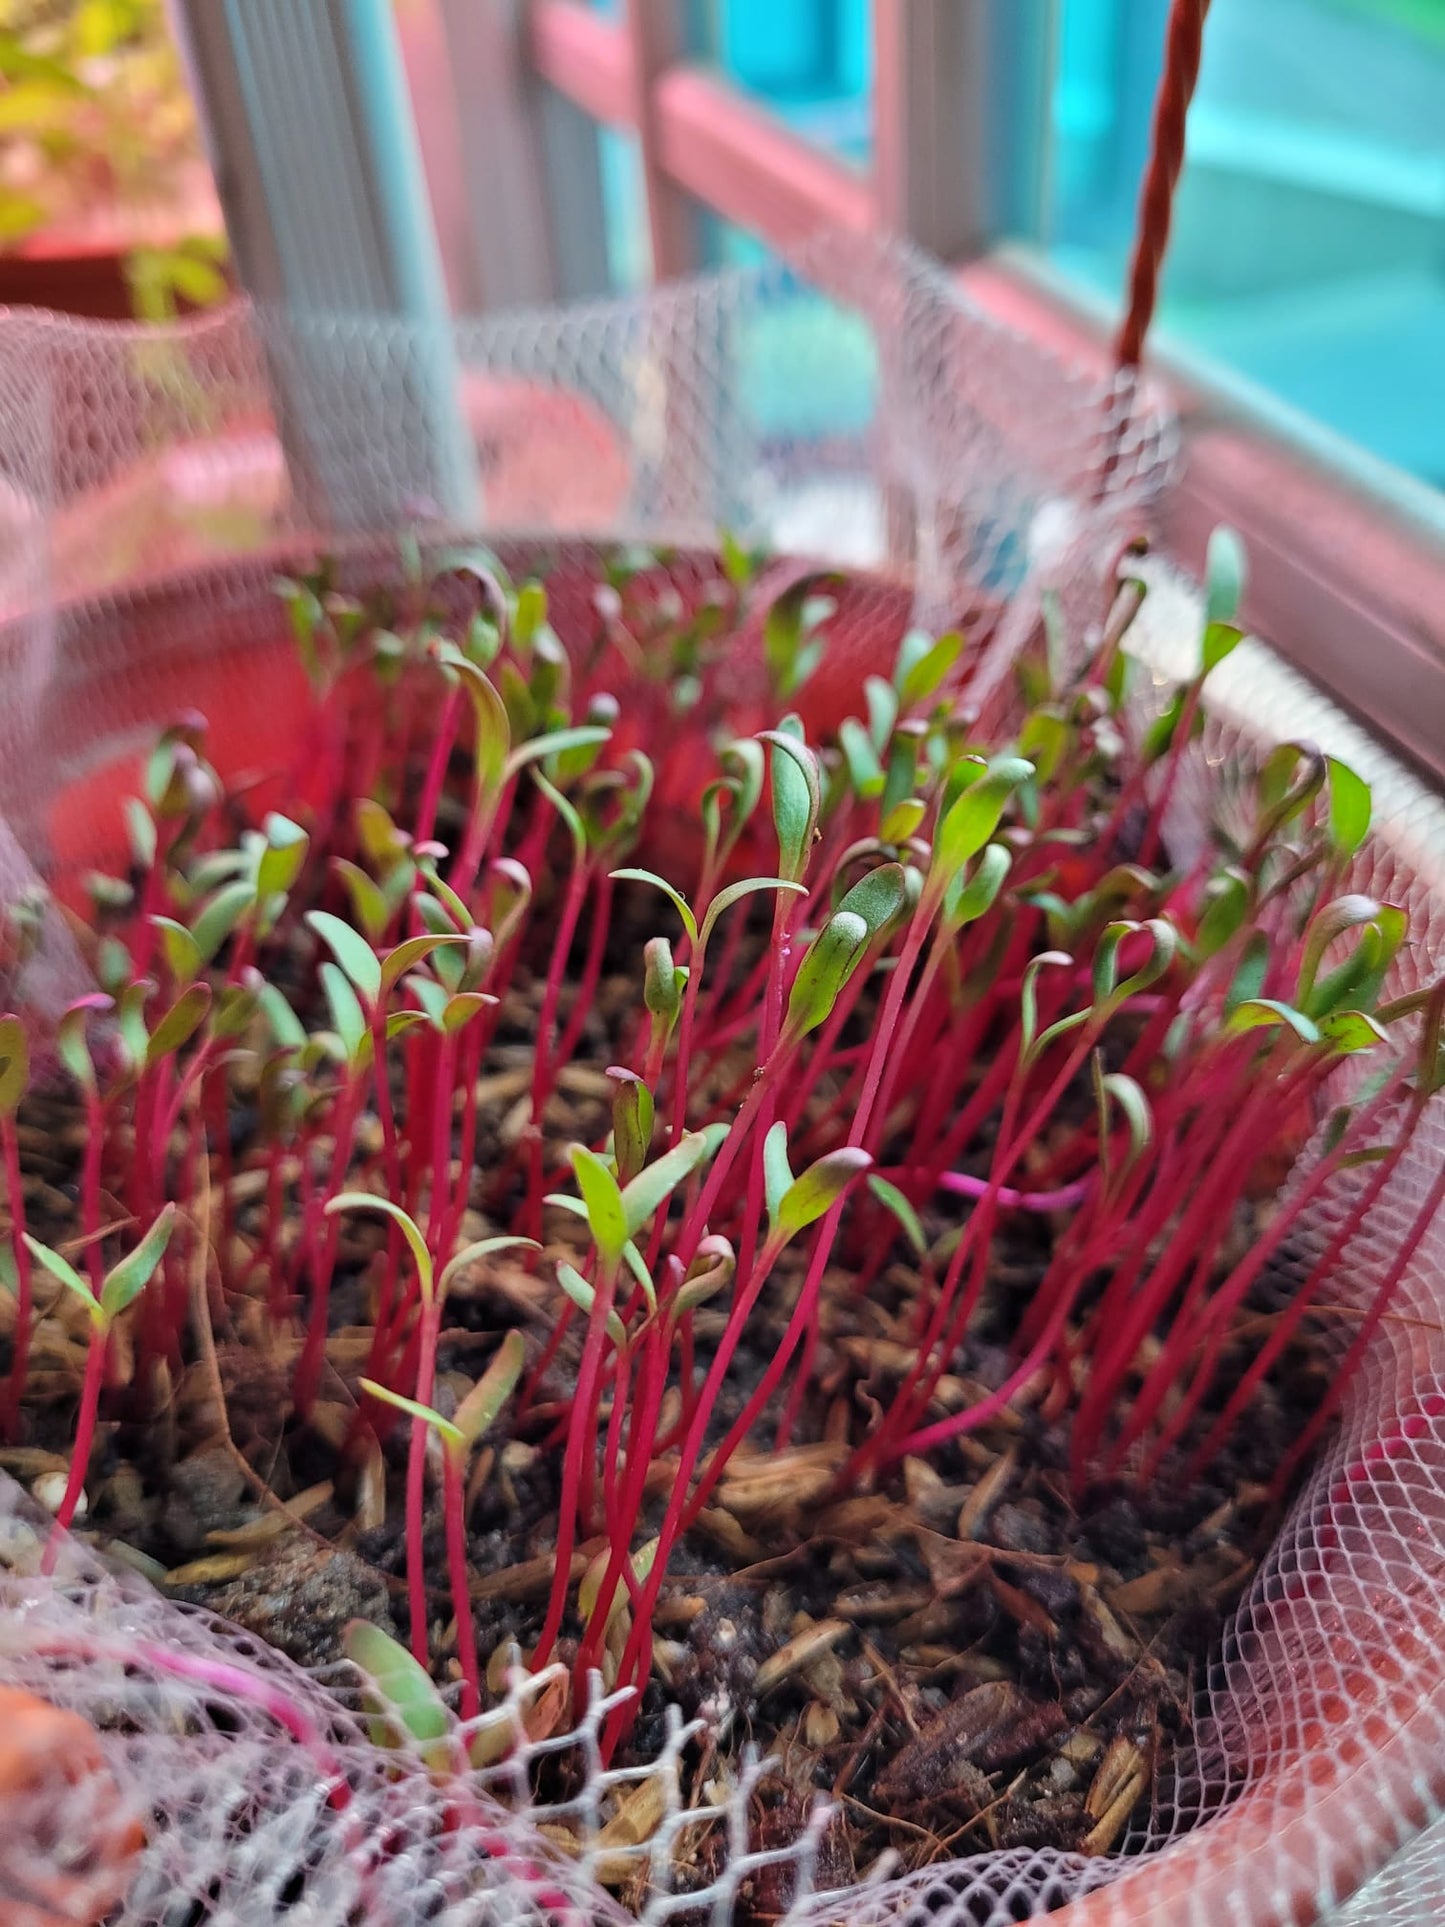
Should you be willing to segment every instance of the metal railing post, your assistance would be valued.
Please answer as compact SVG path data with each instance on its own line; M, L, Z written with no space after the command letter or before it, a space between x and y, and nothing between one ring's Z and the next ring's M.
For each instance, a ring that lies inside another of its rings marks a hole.
M478 517L476 460L464 423L453 327L390 0L175 0L181 37L189 59L240 279L258 307L276 392L275 404L297 494L307 515L336 528L385 528L405 519L471 525Z

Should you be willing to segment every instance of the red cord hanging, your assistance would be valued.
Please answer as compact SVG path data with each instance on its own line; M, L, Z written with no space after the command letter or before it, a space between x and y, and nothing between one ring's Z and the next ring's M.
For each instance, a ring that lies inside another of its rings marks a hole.
M1137 369L1157 303L1161 269L1170 234L1174 198L1184 159L1186 120L1199 75L1204 24L1211 0L1174 0L1168 27L1164 66L1154 111L1150 153L1140 198L1128 286L1128 306L1115 341L1115 366L1122 373Z

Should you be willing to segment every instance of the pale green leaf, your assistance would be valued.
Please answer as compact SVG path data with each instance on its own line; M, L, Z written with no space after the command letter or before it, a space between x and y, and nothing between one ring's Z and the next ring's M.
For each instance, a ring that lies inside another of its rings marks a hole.
M886 783L885 772L873 743L863 725L855 718L849 717L838 728L838 743L843 755L852 790L859 798L870 799L881 795Z
M448 1034L454 1034L462 1029L485 1009L497 1005L498 999L489 993L462 991L449 997L442 1012L441 1027Z
M556 1264L557 1280L568 1297L585 1315L591 1315L595 1302L595 1290L570 1263L559 1259Z
M1331 944L1351 929L1371 924L1379 917L1382 907L1378 901L1361 893L1350 893L1325 904L1311 922L1303 947L1297 993L1300 1003L1309 1005L1319 969Z
M1201 646L1201 675L1208 675L1237 648L1245 633L1232 623L1212 622L1206 625Z
M889 1210L898 1222L916 1253L922 1255L926 1248L926 1240L921 1223L913 1206L899 1188L890 1181L873 1173L867 1180L868 1188L883 1206Z
M428 932L422 935L405 940L385 954L381 961L381 992L387 996L404 975L433 953L443 949L454 950L465 949L467 939L460 934Z
M455 1417L456 1426L468 1446L476 1443L492 1426L515 1389L525 1364L525 1346L521 1332L514 1330L506 1333L501 1345L481 1377L459 1403Z
M305 921L327 946L351 983L368 1005L375 1006L382 994L382 966L372 946L362 934L338 917L323 911L308 912Z
M1221 525L1213 530L1208 541L1205 572L1205 624L1232 623L1238 614L1245 587L1247 564L1243 543L1234 529Z
M191 931L179 922L169 917L153 916L151 922L160 933L162 948L170 971L177 984L183 987L191 983L199 974L203 966L201 950Z
M26 1090L29 1074L29 1056L26 1036L22 1020L15 1014L0 1015L0 1115L13 1117Z
M207 983L197 982L191 984L178 998L157 1024L148 1041L145 1056L146 1066L152 1066L182 1048L201 1026L211 1006L211 991Z
M155 860L157 852L157 836L155 822L151 812L139 798L132 797L126 800L125 811L133 860L140 869L149 869Z
M905 797L893 806L880 824L879 837L882 843L896 845L905 842L915 834L926 813L927 806L923 800L916 797Z
M81 1277L61 1254L42 1244L28 1233L23 1233L24 1241L33 1256L46 1270L83 1303L91 1317L99 1325L102 1321L101 1308L86 1280Z
M231 935L242 918L255 905L255 888L250 882L238 881L222 887L209 899L193 922L192 933L203 964L211 963L224 943Z
M1130 1133L1132 1156L1137 1159L1147 1149L1152 1133L1152 1114L1146 1095L1136 1080L1121 1072L1099 1073L1100 1058L1095 1054L1095 1073L1102 1103L1111 1100L1123 1116Z
M369 1028L366 1016L349 981L338 966L328 961L320 966L319 976L332 1019L332 1025L348 1061L354 1064L361 1061L361 1053L369 1037Z
M1376 1044L1387 1040L1387 1033L1381 1025L1366 1012L1358 1010L1335 1011L1320 1021L1319 1029L1322 1036L1339 1054L1352 1054L1373 1048Z
M1034 774L1034 765L1021 757L1004 756L996 759L956 797L940 822L934 843L932 875L941 887L989 842L1014 791Z
M342 1633L342 1647L346 1657L371 1683L400 1740L414 1742L428 1766L439 1770L449 1768L454 1720L429 1674L399 1642L370 1621L356 1619L349 1622Z
M108 1272L104 1280L99 1302L102 1321L107 1325L135 1300L152 1278L166 1250L175 1222L176 1206L169 1202L140 1243Z
M1249 880L1240 870L1228 869L1210 877L1203 892L1204 905L1194 939L1194 950L1201 959L1213 956L1227 944L1243 926L1248 913L1250 892Z
M449 653L445 659L461 678L473 705L476 727L475 762L479 794L484 807L495 803L505 785L508 759L511 747L511 728L505 704L495 687L479 669L458 654Z
M658 937L649 940L644 949L644 1005L652 1015L665 1019L669 1024L675 1021L680 1009L681 988L686 976L674 965L671 947L665 938Z
M770 1224L776 1229L779 1209L784 1196L792 1184L793 1177L788 1158L786 1125L780 1120L772 1125L765 1137L763 1155L766 1206Z
M298 878L306 857L309 841L306 831L283 815L274 812L265 817L262 827L266 842L257 867L257 893L262 897L289 893Z
M274 985L267 983L258 992L260 1007L270 1026L275 1042L283 1049L304 1049L307 1042L307 1033L283 993Z
M727 886L713 897L708 906L700 931L700 947L705 947L720 916L735 903L752 893L767 890L780 891L805 896L809 893L802 884L781 878L757 877L742 880Z
M424 1301L430 1303L433 1297L434 1283L434 1269L432 1257L423 1234L409 1214L392 1200L364 1192L341 1192L325 1205L326 1215L331 1216L346 1211L365 1211L382 1213L399 1227L412 1253Z
M810 857L821 804L821 781L818 763L813 751L784 729L763 732L759 740L770 745L774 820L779 848L779 870L791 881L801 880Z
M149 1040L149 1034L145 1019L144 1006L154 987L148 980L129 983L123 989L116 1003L116 1020L121 1039L131 1068L138 1071L145 1063Z
M1229 1012L1242 1003L1259 997L1268 976L1270 957L1269 939L1263 931L1255 930L1247 938L1241 958L1224 998L1225 1011Z
M868 730L871 747L881 757L888 746L899 712L899 696L892 684L875 674L865 679L864 694L868 712Z
M354 918L371 944L381 943L393 913L391 905L378 883L364 870L348 859L335 858L332 865L346 886Z
M964 639L960 632L950 630L932 642L922 636L923 647L920 652L916 648L906 668L900 651L900 673L896 672L895 679L898 683L900 707L906 711L933 697L954 667L962 651ZM916 639L920 632L912 632Z
M62 1015L57 1026L56 1045L58 1055L76 1082L86 1089L93 1089L96 1082L95 1070L86 1039L86 1028L91 1015L111 1012L115 1007L111 997L98 993L92 993L72 1004Z
M608 1262L616 1264L628 1239L634 1230L624 1206L624 1197L611 1170L594 1152L579 1144L571 1148L571 1162L587 1212L589 1227L598 1250Z
M1337 854L1345 858L1352 855L1363 845L1371 824L1372 803L1369 785L1355 771L1337 758L1328 757L1329 809L1328 823L1330 840Z
M604 725L579 725L555 730L524 742L511 752L506 763L504 774L508 780L529 764L566 751L587 746L601 746L610 740L612 731Z
M779 1202L776 1228L790 1238L826 1214L843 1196L849 1186L857 1177L871 1168L873 1161L869 1153L858 1147L844 1147L820 1157L794 1180Z
M1025 967L1020 986L1020 1059L1027 1058L1035 1050L1038 1017L1037 1002L1037 977L1044 968L1074 968L1074 959L1069 953L1059 950L1049 950L1037 954Z
M455 1423L445 1418L433 1408L403 1395L378 1382L363 1376L358 1381L360 1388L374 1398L429 1426L436 1431L449 1448L458 1449L464 1447L467 1442L464 1434Z
M1226 1021L1225 1030L1234 1034L1255 1028L1287 1026L1305 1043L1312 1044L1320 1042L1320 1031L1313 1021L1303 1012L1279 1000L1266 998L1248 998L1237 1004Z
M686 1133L680 1141L631 1180L621 1194L627 1236L635 1238L663 1203L702 1163L713 1155L718 1141L707 1132Z
M580 867L585 859L587 850L587 829L579 813L569 799L536 768L531 771L533 781L563 821L572 837L574 866Z
M644 883L662 892L672 903L678 912L688 936L695 946L698 939L698 926L693 911L682 894L663 878L651 871L634 868L623 868L611 872L612 881L628 881Z
M504 1251L522 1249L539 1250L540 1246L531 1238L513 1234L498 1234L471 1242L457 1250L448 1261L441 1272L438 1289L440 1294L445 1294L454 1278L464 1269L480 1259L496 1255Z
M944 920L949 930L955 930L981 918L992 908L1011 869L1012 858L1008 850L1000 844L990 843L982 850L971 874L961 869L950 882L944 894L943 911Z
M787 1013L787 1031L795 1040L825 1021L843 988L861 963L872 934L863 916L841 909L830 917L803 957L790 992Z

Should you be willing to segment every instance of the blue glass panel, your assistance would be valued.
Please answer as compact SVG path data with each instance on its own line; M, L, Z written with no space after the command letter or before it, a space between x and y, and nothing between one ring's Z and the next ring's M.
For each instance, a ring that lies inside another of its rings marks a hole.
M1168 331L1402 468L1445 484L1445 0L1214 0L1160 319ZM1060 69L1053 109L1055 143L1048 245L1059 265L1114 293L1122 286L1169 0L1064 0Z
M614 292L629 292L645 286L650 278L650 244L647 231L645 199L640 150L636 136L600 124L597 131L609 280Z
M805 137L861 163L871 154L873 134L872 93L873 79L871 0L691 0L689 15L693 53L716 64L737 87L759 99Z

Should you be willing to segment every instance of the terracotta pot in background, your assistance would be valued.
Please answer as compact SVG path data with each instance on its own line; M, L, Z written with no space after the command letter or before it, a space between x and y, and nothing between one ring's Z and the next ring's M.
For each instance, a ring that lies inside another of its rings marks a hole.
M194 221L157 228L143 224L132 233L109 219L86 229L59 228L42 230L15 248L0 253L0 308L25 306L88 319L134 321L137 312L126 264L135 248L164 249L178 245L186 236L219 233L219 216L212 201ZM177 291L174 298L178 313L196 313L196 306Z
M0 254L0 306L29 306L95 319L122 320L133 318L133 305L125 268L126 252L110 243L68 241L63 237L41 237L19 250Z

